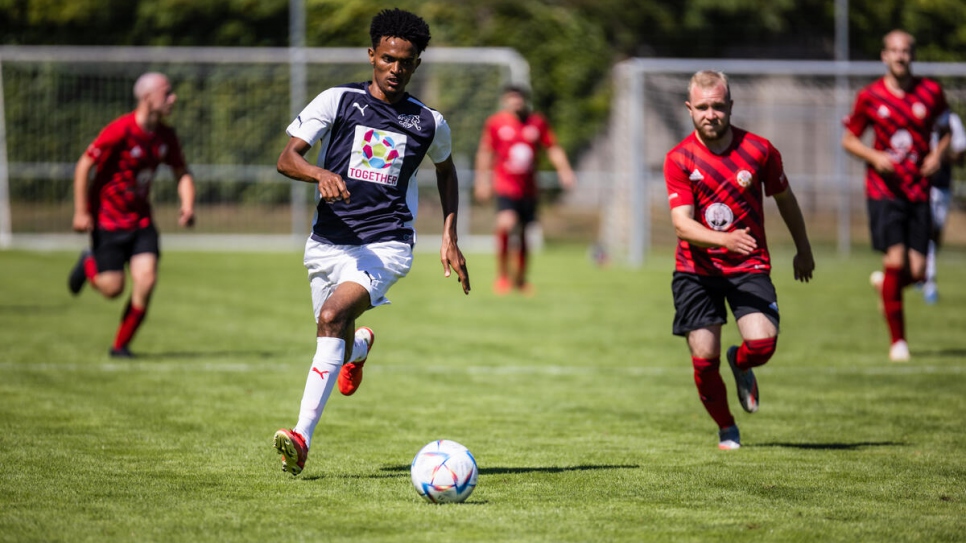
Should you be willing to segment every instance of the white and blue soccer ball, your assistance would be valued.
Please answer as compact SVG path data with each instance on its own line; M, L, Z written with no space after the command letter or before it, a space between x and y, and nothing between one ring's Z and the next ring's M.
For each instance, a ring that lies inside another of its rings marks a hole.
M467 499L476 487L479 472L476 460L468 449L455 441L447 440L438 440L425 445L415 456L411 465L411 474L412 482L418 494L432 503L459 503Z

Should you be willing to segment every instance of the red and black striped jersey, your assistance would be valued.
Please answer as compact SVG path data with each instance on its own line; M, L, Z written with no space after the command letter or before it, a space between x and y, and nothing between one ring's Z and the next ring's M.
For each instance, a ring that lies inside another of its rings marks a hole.
M733 142L722 154L714 154L692 133L666 155L664 171L670 208L688 205L694 208L693 218L707 228L724 232L747 228L757 242L757 248L749 256L733 253L724 248L707 248L692 246L689 242L679 239L676 252L676 271L712 276L728 276L746 273L770 273L770 262L764 224L763 197L781 193L788 187L780 153L768 140L732 125Z
M162 162L177 170L186 168L180 144L173 129L160 123L153 132L146 132L136 123L135 116L131 111L108 124L88 147L86 153L95 163L94 179L89 188L89 207L96 220L97 228L112 231L137 229L149 226L152 220L149 193L156 169Z
M874 200L904 199L913 202L924 202L929 200L929 180L920 174L920 168L930 149L930 136L937 119L949 108L942 88L937 81L927 78L915 78L911 89L900 96L890 91L886 85L884 79L880 78L858 92L852 112L844 121L846 129L860 138L871 124L874 132L873 149L888 152L895 166L894 174L884 176L867 164L866 193L868 198Z

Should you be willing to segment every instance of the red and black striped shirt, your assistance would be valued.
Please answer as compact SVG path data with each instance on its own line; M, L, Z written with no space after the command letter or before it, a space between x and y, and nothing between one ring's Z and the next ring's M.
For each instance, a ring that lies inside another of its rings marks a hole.
M108 124L86 150L86 154L94 160L96 172L89 188L89 205L91 213L95 216L97 228L111 231L132 230L149 226L152 220L149 193L156 169L162 162L177 170L186 168L180 144L173 129L160 123L153 132L146 132L136 123L135 116L131 111Z
M746 273L770 273L770 263L764 225L763 197L781 193L788 187L780 153L768 140L732 125L733 142L722 154L715 154L702 144L693 132L666 155L664 173L671 208L687 205L694 206L694 219L709 229L726 232L748 227L758 246L749 256L733 253L724 248L706 248L694 246L684 240L679 240L676 252L676 270L706 276L728 276Z
M845 127L859 138L870 124L874 132L873 149L888 152L895 166L895 174L883 176L867 163L866 184L866 196L872 200L889 200L900 199L912 202L924 202L929 200L929 180L920 174L920 168L930 149L930 136L937 119L949 108L942 88L937 81L927 78L914 78L912 89L898 97L886 87L885 80L881 78L859 91L852 112L844 121Z

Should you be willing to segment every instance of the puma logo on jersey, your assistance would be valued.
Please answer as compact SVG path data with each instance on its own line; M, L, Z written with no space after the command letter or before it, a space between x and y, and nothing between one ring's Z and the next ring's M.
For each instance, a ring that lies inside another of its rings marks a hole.
M368 106L368 104L364 106L359 106L361 105L356 102L355 101L352 105L359 110L362 116L365 116L365 110Z

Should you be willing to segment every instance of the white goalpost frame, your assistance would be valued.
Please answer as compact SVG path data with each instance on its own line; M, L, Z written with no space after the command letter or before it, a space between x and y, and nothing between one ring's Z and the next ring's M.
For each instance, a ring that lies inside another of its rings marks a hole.
M290 81L290 109L296 113L305 106L306 88L305 66L311 64L358 64L366 62L367 52L366 48L350 47L323 48L305 47L255 48L239 47L131 47L97 46L0 46L0 250L14 247L16 234L12 230L9 190L10 163L7 155L2 70L4 62L133 63L161 63L256 64L290 65L293 69ZM420 56L424 63L491 65L507 67L508 76L506 83L526 86L530 85L530 71L528 62L515 49L498 47L461 48L431 47ZM298 232L306 217L304 196L298 191L292 190L292 236L299 244L309 232ZM238 165L233 167L243 179L251 173L256 176L274 168L268 166ZM458 226L468 239L468 218L465 211L461 214ZM208 242L195 235L196 241L190 246L204 246ZM469 201L460 201L461 210L469 210ZM489 237L485 240L476 240L477 244L489 243ZM204 171L205 164L192 167Z
M848 85L848 77L867 77L871 80L884 74L883 63L876 61L792 61L770 60L635 58L618 63L614 68L615 96L611 124L622 137L614 138L614 184L609 201L604 204L601 220L601 243L628 265L634 268L642 265L651 246L650 189L658 182L663 188L663 173L649 168L640 149L646 149L650 141L644 128L647 111L644 84L647 78L654 74L690 75L703 69L714 69L730 75L756 76L816 76L831 77L835 79L834 114L840 119L847 115L854 96ZM853 180L846 173L847 157L838 140L826 142L831 148L830 153L834 158L834 183L838 190L837 229L837 249L840 256L847 256L851 249L850 213L851 199L849 187ZM932 77L966 77L966 63L915 62L914 69L916 75ZM686 88L681 88L681 104L686 98Z

